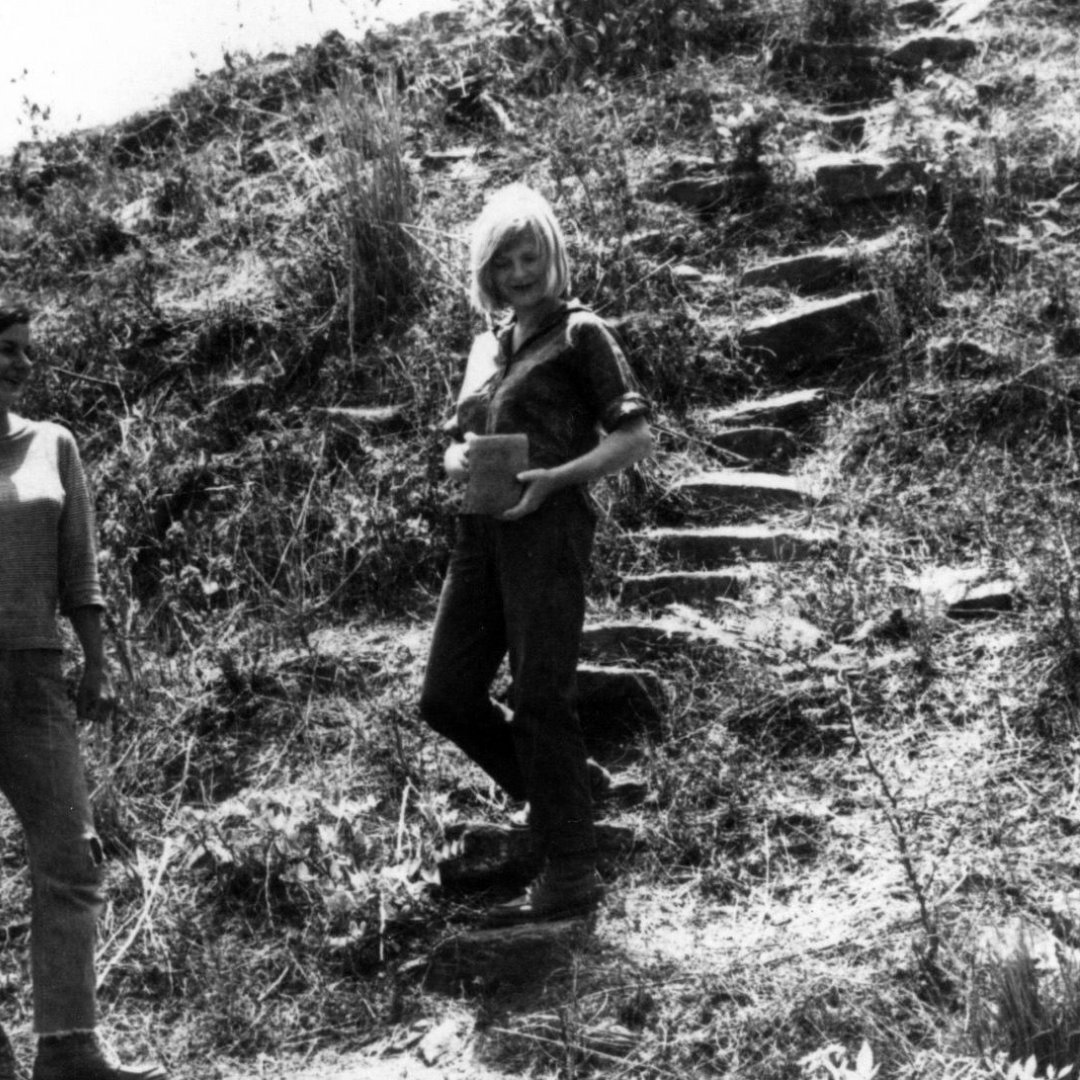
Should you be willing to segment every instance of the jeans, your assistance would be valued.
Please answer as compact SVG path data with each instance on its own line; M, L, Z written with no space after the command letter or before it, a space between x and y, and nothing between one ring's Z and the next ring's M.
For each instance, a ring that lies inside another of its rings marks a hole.
M540 851L553 858L595 855L595 844L585 745L575 705L577 664L585 609L585 580L596 519L583 490L565 489L548 498L537 511L513 523L469 514L459 518L457 539L440 599L420 703L421 716L435 730L450 739L493 778L512 798L529 800L531 828ZM508 655L511 678L511 707L508 711L490 698L490 688L503 658Z
M94 957L96 925L102 902L102 849L94 828L74 717L62 681L60 652L51 650L0 650L0 790L8 798L25 831L32 892L31 935L30 945L35 1031L40 1035L94 1030L96 1020Z

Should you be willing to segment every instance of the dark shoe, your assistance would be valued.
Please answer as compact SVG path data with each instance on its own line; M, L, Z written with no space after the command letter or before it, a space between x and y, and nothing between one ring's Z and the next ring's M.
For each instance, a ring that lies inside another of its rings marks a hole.
M489 909L486 921L489 926L509 926L532 922L544 922L589 916L598 909L604 894L604 887L591 861L579 868L553 868L549 865L527 889L524 896Z
M5 1031L0 1026L0 1080L16 1080L16 1062L13 1048Z
M167 1073L161 1066L153 1064L120 1065L103 1046L96 1033L79 1032L66 1035L41 1037L38 1042L38 1049L31 1080L167 1080Z

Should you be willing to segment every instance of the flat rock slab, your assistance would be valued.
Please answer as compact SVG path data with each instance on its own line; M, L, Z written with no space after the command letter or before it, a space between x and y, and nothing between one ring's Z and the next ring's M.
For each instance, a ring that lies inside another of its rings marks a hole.
M740 560L778 562L809 560L836 546L836 537L823 531L778 529L765 526L724 526L698 529L651 529L639 535L654 543L662 556L678 559L688 564L707 567L736 562Z
M916 69L927 63L942 65L962 63L974 57L978 52L976 43L972 39L946 34L921 34L910 38L895 48L887 54L887 60L898 66Z
M824 389L816 388L795 391L766 398L740 402L730 407L709 410L703 415L706 422L727 427L750 427L760 425L797 430L807 425L827 410L829 397Z
M478 929L458 934L440 943L433 951L424 981L428 989L455 994L463 989L490 992L500 988L511 989L539 985L557 970L569 966L575 952L587 942L591 927L591 919L576 919L557 922L528 924L509 928Z
M798 508L818 500L819 496L806 481L766 472L741 472L729 470L715 470L694 475L678 481L672 488L672 496L686 500L695 508L722 515L726 511L751 509L768 509Z
M316 408L313 412L324 417L327 425L335 430L362 440L371 436L398 434L409 428L409 417L406 408L400 405L368 407L328 407Z
M659 607L674 603L693 605L710 604L723 599L737 599L752 575L748 569L739 568L725 571L664 572L646 575L628 576L622 581L621 600L627 604Z
M480 890L500 886L523 885L532 880L541 869L542 859L534 847L529 828L516 828L480 822L454 824L446 829L444 851L438 862L440 884L445 888L457 890ZM595 831L600 867L605 869L632 852L635 842L634 830L597 821Z
M707 437L710 446L728 460L734 459L760 469L775 471L784 471L800 449L799 441L787 430L777 427L752 426L711 432Z
M659 733L662 728L668 700L666 687L658 674L648 668L583 664L577 669L577 706L586 742L590 750L602 748L630 739L644 732Z
M798 303L783 312L756 320L745 327L737 340L744 351L757 355L772 374L793 375L824 367L827 361L867 343L872 334L871 318L878 304L875 292L854 292L839 297Z
M907 583L909 588L920 596L922 609L932 617L940 615L959 620L985 618L1013 610L1017 606L1019 586L1016 580L984 568L936 568Z
M783 287L807 293L824 291L852 277L859 263L897 248L903 241L901 230L894 230L871 240L844 246L834 246L770 261L748 269L741 275L740 284L746 286L769 287Z
M838 206L866 202L884 202L911 195L918 189L926 189L930 182L927 163L918 161L894 161L876 155L837 153L817 156L806 163L813 176L820 197L827 205Z
M832 247L803 254L776 259L744 271L740 277L739 284L745 287L784 287L807 292L822 291L831 288L851 274L851 256L848 248Z
M584 629L582 637L582 651L589 656L614 658L697 648L711 650L737 649L740 644L739 636L708 620L689 620L676 615L652 620L614 620L588 625Z

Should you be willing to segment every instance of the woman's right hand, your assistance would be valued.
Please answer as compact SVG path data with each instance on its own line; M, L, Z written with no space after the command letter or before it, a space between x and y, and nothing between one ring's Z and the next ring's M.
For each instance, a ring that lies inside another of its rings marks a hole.
M470 442L476 437L471 433L466 433L464 442L455 442L450 444L444 455L444 467L449 478L454 481L463 483L468 480L469 466L468 459Z

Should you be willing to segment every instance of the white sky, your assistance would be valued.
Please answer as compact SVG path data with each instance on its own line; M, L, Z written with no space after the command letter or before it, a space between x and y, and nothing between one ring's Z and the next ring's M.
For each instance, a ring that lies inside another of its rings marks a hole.
M254 56L316 42L327 30L337 29L350 38L359 37L375 18L394 24L422 12L454 8L459 0L3 0L3 60L0 64L0 154L8 154L19 139L31 137L31 122L25 100L51 109L50 119L41 125L44 136L109 123L162 102L193 80L196 70L210 72L223 67L223 51L246 52Z

